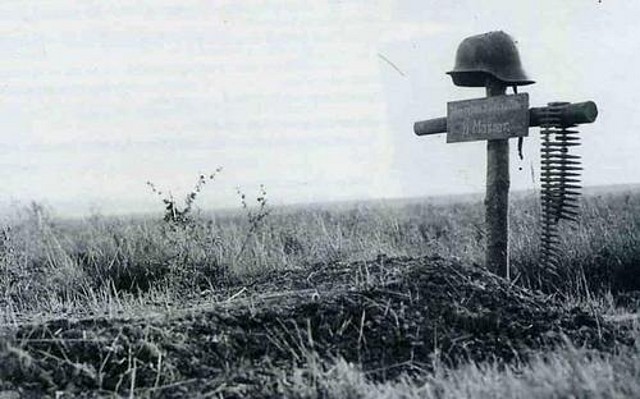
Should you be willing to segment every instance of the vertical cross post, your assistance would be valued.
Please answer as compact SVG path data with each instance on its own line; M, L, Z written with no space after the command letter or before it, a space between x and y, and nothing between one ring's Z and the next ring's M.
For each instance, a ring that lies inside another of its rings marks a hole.
M508 139L487 140L487 172L485 205L486 243L485 261L486 267L498 275L509 279L508 242L508 216L510 180L509 171L509 143ZM489 76L485 84L487 98L506 94L506 87L504 83Z

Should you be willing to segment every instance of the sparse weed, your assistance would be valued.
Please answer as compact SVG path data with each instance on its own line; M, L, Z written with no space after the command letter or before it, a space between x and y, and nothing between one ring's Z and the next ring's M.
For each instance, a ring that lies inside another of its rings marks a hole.
M193 208L196 198L203 188L207 181L214 180L218 173L222 172L222 167L218 167L214 172L208 175L200 174L191 192L187 194L184 200L184 205L179 205L177 200L173 196L173 195L170 191L167 196L161 191L151 182L147 180L147 184L153 192L161 198L165 206L164 219L167 222L178 224L187 224L193 221Z
M257 209L252 209L247 203L246 198L246 194L238 187L236 191L240 199L242 208L245 213L248 226L245 237L236 255L235 254L234 264L238 261L245 251L250 239L255 236L256 232L263 226L265 220L270 213L270 210L267 206L266 190L263 185L261 185L259 195L256 197Z

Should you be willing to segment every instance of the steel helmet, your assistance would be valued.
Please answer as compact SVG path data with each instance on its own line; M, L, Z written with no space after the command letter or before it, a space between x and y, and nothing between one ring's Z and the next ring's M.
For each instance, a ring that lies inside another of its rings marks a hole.
M466 38L460 44L457 50L454 70L446 73L452 76L455 86L478 87L484 87L488 74L510 86L526 85L536 83L527 77L522 67L518 51L512 38L507 34L501 31L494 31Z

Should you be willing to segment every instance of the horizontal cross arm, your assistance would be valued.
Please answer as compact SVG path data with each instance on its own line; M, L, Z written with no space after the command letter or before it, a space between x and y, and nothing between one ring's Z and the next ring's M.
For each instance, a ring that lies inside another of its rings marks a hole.
M563 109L560 119L563 125L568 126L587 123L591 123L596 120L598 112L596 104L592 101L586 101L586 102L567 104ZM422 121L415 122L414 127L415 134L419 136L443 133L447 132L447 117L440 117ZM535 107L529 109L529 127L533 127L540 126L541 120L548 107Z

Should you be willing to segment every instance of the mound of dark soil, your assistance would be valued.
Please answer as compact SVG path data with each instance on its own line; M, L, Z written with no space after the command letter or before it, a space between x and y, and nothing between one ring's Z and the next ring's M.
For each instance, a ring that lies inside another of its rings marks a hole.
M526 359L528 352L559 345L565 336L575 345L604 350L634 343L628 327L611 324L578 308L569 308L553 299L524 290L477 267L467 266L439 258L381 258L373 262L339 263L314 267L309 270L282 273L243 290L230 303L217 305L210 310L187 312L180 316L157 319L123 320L96 319L77 321L59 320L36 326L24 326L6 334L0 356L0 389L19 386L36 391L62 389L74 391L124 392L132 386L165 395L180 395L181 389L222 390L240 395L274 392L278 373L309 361L313 352L323 358L342 357L358 364L374 378L387 379L415 368L428 369L435 359L454 364L465 361Z

